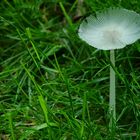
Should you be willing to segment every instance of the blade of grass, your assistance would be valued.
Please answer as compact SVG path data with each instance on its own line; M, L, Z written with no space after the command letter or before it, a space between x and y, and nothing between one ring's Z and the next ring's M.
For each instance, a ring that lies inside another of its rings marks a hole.
M50 127L50 123L48 117L48 110L46 106L47 103L45 101L42 95L40 95L39 97L38 95L39 102L44 113L45 118L46 122L46 123L48 126L47 131L48 129L49 140L51 140L53 138L52 135L51 128Z
M40 96L41 94L41 89L40 88L34 79L34 78L31 74L29 70L27 69L22 61L20 61L21 64L24 69L27 73L29 77L34 84L36 89L38 92L37 92Z
M16 30L20 38L27 50L34 62L38 69L39 69L38 63L36 61L28 47L25 42L24 39L23 39L21 34L19 30L17 28Z
M9 113L8 114L9 126L12 138L12 140L16 140L14 132L13 123L12 116L11 112Z
M84 131L85 133L84 128L84 123L85 125L84 121L85 123L85 119L86 107L87 109L86 105L87 103L86 94L85 92L83 99L83 104L82 117L82 123L81 130L80 135L81 133L81 139L84 135Z
M69 82L67 78L66 79L64 75L63 77L63 75L60 68L58 61L55 54L54 53L55 63L56 61L57 68L59 72L61 77L65 83L67 87L69 99L70 100L70 104L72 112L73 118L74 116L74 112L72 99L71 92L70 94Z
M37 50L35 46L35 45L32 40L32 36L29 28L26 28L26 31L31 44L34 50L39 61L41 60Z
M71 19L67 13L62 3L63 2L59 2L60 7L68 23L72 28L73 25Z

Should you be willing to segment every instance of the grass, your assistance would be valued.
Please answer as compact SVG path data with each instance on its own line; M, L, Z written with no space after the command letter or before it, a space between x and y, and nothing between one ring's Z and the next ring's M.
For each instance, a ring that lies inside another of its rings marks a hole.
M31 1L14 0L14 1L3 0L0 4L0 51L1 55L0 60L0 107L0 139L3 140L9 139L14 140L74 140L120 140L140 140L140 134L140 61L140 42L138 41L134 44L123 49L116 51L116 66L115 70L116 74L116 107L117 117L116 132L110 134L109 127L109 67L109 51L99 51L83 42L79 39L76 32L81 21L78 17L87 15L111 6L117 6L135 10L140 13L140 3L138 0L132 1L119 1L109 0L106 2L101 0L97 1L85 0L81 10L81 15L79 15L78 0L68 1L53 1L47 2L43 0Z

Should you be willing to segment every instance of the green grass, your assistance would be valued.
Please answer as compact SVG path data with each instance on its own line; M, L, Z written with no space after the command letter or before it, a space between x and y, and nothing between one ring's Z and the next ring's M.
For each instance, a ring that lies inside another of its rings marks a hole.
M109 68L110 64L109 59L109 51L99 51L80 40L77 35L77 30L82 18L80 19L76 16L85 16L108 7L117 6L134 10L140 13L140 4L139 0L129 1L110 0L106 1L85 0L81 9L81 15L78 15L78 0L69 1L63 1L54 0L50 1L40 0L29 1L15 0L11 1L3 0L0 3L0 77L0 139L3 140L87 140L140 140L140 54L140 42L138 41L134 44L120 50L116 50L116 101L116 115L117 117L116 132L110 134L109 125Z

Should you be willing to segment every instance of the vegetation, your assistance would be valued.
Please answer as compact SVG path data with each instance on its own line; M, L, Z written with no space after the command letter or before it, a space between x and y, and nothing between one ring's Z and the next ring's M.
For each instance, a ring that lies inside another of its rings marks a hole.
M73 0L47 0L15 0L11 1L5 0L0 1L0 79L0 136L1 140L115 140L136 140L140 139L140 54L140 43L138 40L135 44L125 47L124 49L116 50L116 73L117 83L116 87L117 97L117 122L116 131L113 133L109 131L109 117L108 113L109 101L109 68L110 64L109 57L109 51L103 51L95 49L79 39L77 32L80 23L83 18L90 14L112 6L123 7L140 13L140 0L127 1L125 0L87 0L83 1Z

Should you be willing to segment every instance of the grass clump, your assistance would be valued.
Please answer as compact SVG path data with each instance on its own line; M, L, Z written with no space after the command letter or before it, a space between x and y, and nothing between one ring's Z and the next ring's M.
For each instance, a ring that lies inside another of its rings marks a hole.
M109 67L108 61L109 56L109 52L104 53L89 46L79 40L76 31L78 28L80 21L80 17L77 13L78 1L54 1L46 2L42 0L36 1L24 1L20 0L9 1L5 0L0 3L0 45L1 43L0 51L1 55L0 60L0 92L0 135L1 139L11 139L15 140L32 139L67 140L71 139L75 140L112 139L139 139L140 131L139 119L140 117L139 106L140 102L139 98L140 82L139 69L140 71L139 56L140 46L138 41L132 46L116 52L117 86L117 130L115 134L110 134L108 123L109 120L108 115ZM104 1L94 2L83 1L83 11L87 11L87 14L95 12L97 10L102 10L102 7L116 6L115 5L114 1L110 1L104 5ZM133 8L140 12L138 6L139 2L132 7L128 2L123 1L116 4L129 9Z

